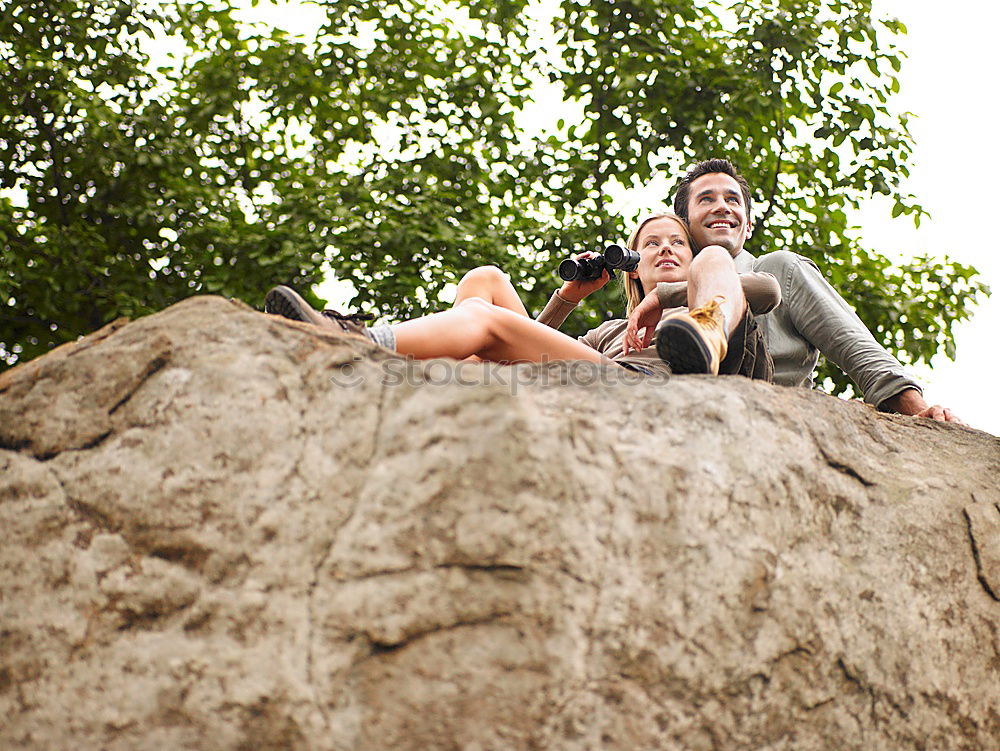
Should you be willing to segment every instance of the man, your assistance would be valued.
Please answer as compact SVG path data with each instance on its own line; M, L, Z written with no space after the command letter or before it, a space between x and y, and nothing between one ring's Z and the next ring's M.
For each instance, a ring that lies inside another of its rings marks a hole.
M774 312L756 317L774 362L774 382L786 385L812 386L811 377L820 352L846 372L860 388L866 401L883 410L953 422L962 422L948 409L927 403L917 382L903 370L901 364L878 343L843 299L821 276L817 266L807 258L788 251L777 251L756 258L743 248L752 228L750 189L746 181L728 160L710 159L695 165L678 184L674 197L674 212L688 222L696 246L719 245L729 250L739 272L770 272L776 276L781 287L782 303Z

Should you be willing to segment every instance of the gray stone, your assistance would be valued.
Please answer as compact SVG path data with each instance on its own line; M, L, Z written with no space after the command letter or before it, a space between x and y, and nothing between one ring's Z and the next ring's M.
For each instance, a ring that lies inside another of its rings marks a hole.
M678 377L665 384L634 383L624 371L559 364L502 368L484 364L406 363L372 346L204 296L127 325L121 323L0 376L0 748L203 749L728 749L987 749L1000 739L1000 488L1000 439L975 430L875 412L862 404L733 378Z

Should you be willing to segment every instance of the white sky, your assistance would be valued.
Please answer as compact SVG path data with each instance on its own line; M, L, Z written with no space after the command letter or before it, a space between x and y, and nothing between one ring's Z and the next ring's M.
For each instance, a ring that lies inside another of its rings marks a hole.
M932 368L918 371L928 400L950 407L970 425L1000 436L1000 401L996 394L1000 361L996 347L1000 344L1000 233L988 229L999 208L988 203L999 198L996 186L1000 178L1000 153L996 145L997 91L994 73L997 41L995 31L1000 21L1000 4L992 0L954 0L945 6L930 0L876 0L876 5L903 21L909 32L900 43L909 55L901 71L901 90L894 104L901 110L916 114L909 127L916 142L911 164L911 177L903 187L916 195L932 216L916 231L908 218L890 219L888 204L874 201L858 217L865 243L888 254L900 249L914 255L947 253L958 261L976 266L995 293L977 308L972 320L956 328L957 356L955 363L940 355Z

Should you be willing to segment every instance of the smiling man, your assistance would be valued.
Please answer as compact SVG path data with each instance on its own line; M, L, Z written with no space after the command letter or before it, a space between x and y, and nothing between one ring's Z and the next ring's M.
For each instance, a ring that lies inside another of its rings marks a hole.
M845 372L860 388L866 401L884 410L948 421L961 422L948 409L927 403L923 398L920 386L874 338L847 303L822 277L817 266L807 258L788 251L778 251L755 257L743 248L752 228L750 187L731 162L723 159L711 159L696 164L678 184L673 201L675 213L688 221L692 237L697 246L718 245L730 251L738 272L767 272L774 274L781 286L782 304L773 312L756 317L774 363L774 382L794 386L812 386L812 374L821 352Z

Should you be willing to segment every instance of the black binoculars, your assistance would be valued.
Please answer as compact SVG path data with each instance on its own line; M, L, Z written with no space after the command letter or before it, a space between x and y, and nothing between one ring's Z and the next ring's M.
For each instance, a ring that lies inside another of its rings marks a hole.
M604 253L591 258L566 259L561 262L558 268L559 277L565 281L589 281L599 278L606 269L612 278L616 269L628 272L636 270L640 257L638 252L616 244L611 244L605 247Z

